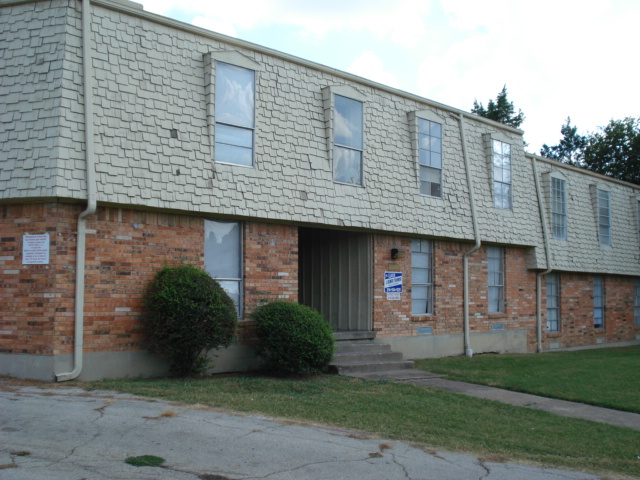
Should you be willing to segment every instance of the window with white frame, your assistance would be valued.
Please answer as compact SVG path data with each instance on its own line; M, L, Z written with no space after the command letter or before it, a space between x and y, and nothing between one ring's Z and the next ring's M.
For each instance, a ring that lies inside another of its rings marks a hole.
M551 177L552 213L552 232L553 238L565 240L567 239L567 217L566 194L566 180Z
M560 329L560 290L559 275L550 272L546 277L547 316L547 332L558 332Z
M640 278L636 278L634 286L634 323L635 327L640 327Z
M593 281L593 289L594 311L594 328L599 329L604 329L605 311L604 302L605 298L604 283L603 277L599 276L594 276Z
M504 249L501 247L487 247L488 265L488 313L505 313L505 298L504 257Z
M255 72L249 69L218 61L215 65L215 162L234 164L251 167L254 163L255 93Z
M492 142L493 178L494 202L496 208L508 209L512 209L512 186L511 167L512 163L511 150L511 145L507 143L494 139Z
M610 206L610 192L605 190L597 189L597 208L598 226L599 240L601 245L611 245L611 229Z
M421 194L437 197L441 197L442 157L442 124L421 118L418 118L419 165L420 191Z
M412 258L411 256L412 276L412 314L416 315L427 314L433 314L433 299L434 295L433 288L433 242L430 240L413 238L411 242Z
M334 102L333 143L334 181L354 185L363 185L363 149L364 145L363 108L363 102L339 95L334 95Z
M242 302L243 286L242 263L242 224L238 222L232 222L205 220L204 264L207 272L216 279L233 300L239 317L242 318Z

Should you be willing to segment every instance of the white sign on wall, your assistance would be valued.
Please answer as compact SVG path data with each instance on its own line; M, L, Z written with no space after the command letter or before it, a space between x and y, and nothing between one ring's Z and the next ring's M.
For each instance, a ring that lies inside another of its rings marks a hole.
M23 235L23 257L22 264L26 265L45 264L49 264L49 247L50 243L49 234L43 234L39 235Z
M384 272L384 290L387 296L387 300L401 300L401 294L403 290L402 286L403 282L402 272Z

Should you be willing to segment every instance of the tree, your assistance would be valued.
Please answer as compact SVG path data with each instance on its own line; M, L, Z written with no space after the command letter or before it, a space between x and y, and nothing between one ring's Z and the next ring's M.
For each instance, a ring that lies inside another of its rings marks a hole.
M611 120L608 125L590 137L589 142L584 152L584 167L592 171L625 181L640 184L640 119L628 117L623 120Z
M525 118L523 113L519 108L517 116L515 113L513 102L509 102L507 98L507 89L505 85L500 93L497 95L496 100L489 100L486 110L482 103L475 100L471 113L517 128L522 124Z
M577 126L571 126L571 121L569 116L564 124L561 128L561 133L563 136L559 144L551 147L545 143L540 151L540 155L552 159L575 166L582 166L584 151L588 143L590 137L577 134Z
M563 137L558 145L553 146L543 145L539 154L572 165L582 167L597 173L633 183L640 184L640 119L628 117L622 120L611 120L607 126L601 127L599 132L585 135L578 135L576 126L570 126L570 119L562 126L561 131Z

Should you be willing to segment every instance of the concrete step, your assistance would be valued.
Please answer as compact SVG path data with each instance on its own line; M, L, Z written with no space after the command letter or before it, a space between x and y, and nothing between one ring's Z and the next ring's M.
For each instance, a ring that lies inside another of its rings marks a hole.
M370 363L375 363L390 362L403 361L404 359L402 354L397 352L393 352L389 350L380 352L375 351L369 352L346 352L334 354L334 363L344 364L363 363L369 362Z
M339 364L335 364L332 366L338 374L342 375L351 376L349 375L358 376L368 373L378 372L397 371L407 369L414 369L414 362L402 360L404 361L390 362L383 362L373 363L369 362L359 363Z
M335 342L335 354L362 353L362 354L373 353L383 353L390 352L391 350L390 346L386 344L380 344L372 342L368 342L364 343L360 342Z
M334 356L330 370L341 375L356 376L377 372L397 371L414 368L414 362L405 360L401 353L393 352L388 344L375 343L373 336L366 336L367 332L352 332L363 336L354 336L349 335L345 338L336 341Z

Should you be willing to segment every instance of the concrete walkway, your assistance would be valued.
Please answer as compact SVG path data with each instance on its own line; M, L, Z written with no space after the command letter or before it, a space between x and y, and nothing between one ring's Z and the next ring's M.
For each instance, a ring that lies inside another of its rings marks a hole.
M396 381L420 386L431 387L442 390L501 402L516 406L537 409L568 417L579 418L624 427L640 430L640 414L631 413L572 402L505 390L497 388L444 379L441 374L435 374L416 369L401 370L353 375L358 377L367 379Z
M417 448L406 443L365 436L358 432L303 425L246 415L231 415L200 406L192 406L110 392L90 392L69 388L40 388L31 386L4 384L0 380L0 477L4 480L138 480L237 480L259 479L282 480L482 480L588 480L601 478L595 475L492 461L471 456ZM125 463L126 458L152 454L165 459L161 467L138 467Z

